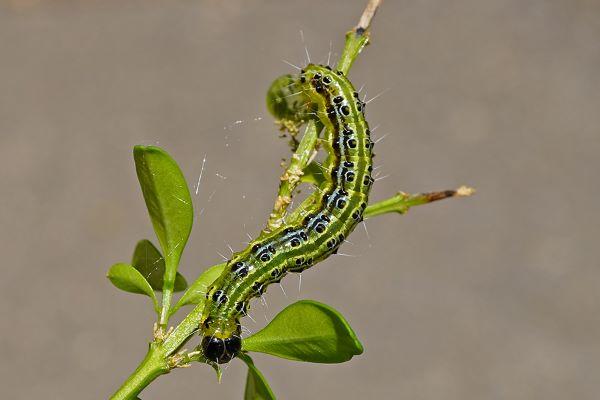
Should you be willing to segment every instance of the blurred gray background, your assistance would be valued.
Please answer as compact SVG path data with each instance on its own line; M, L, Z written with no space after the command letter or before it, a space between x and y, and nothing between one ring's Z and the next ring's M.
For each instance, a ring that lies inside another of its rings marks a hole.
M368 221L369 237L360 226L342 251L357 257L334 257L305 273L299 295L295 275L284 279L287 299L276 285L269 290L267 308L254 304L255 323L243 321L254 332L299 296L329 303L346 316L365 345L365 353L342 365L312 365L259 356L254 359L281 399L596 399L600 390L600 301L598 176L600 144L600 2L592 0L386 1L374 20L371 45L363 52L350 74L357 87L365 84L368 98L388 90L367 108L367 118L385 140L376 146L376 163L388 177L376 183L372 198L377 201L400 190L412 192L453 188L465 183L477 187L477 196L415 208L406 216L389 215ZM170 152L182 167L193 193L204 155L207 159L199 195L193 195L197 220L180 268L190 281L231 247L240 250L247 233L257 235L273 203L282 158L289 156L286 141L279 138L263 101L272 78L293 70L280 60L304 64L301 29L313 60L326 60L330 41L336 58L343 46L343 34L355 24L366 1L78 1L3 0L0 6L0 235L2 245L0 383L5 399L104 399L112 393L144 356L154 317L148 298L117 291L104 276L110 264L129 260L136 240L154 237L136 179L131 153L133 144L158 144ZM147 399L241 399L244 384L245 366L234 360L218 385L211 369L200 365L159 378L141 397Z

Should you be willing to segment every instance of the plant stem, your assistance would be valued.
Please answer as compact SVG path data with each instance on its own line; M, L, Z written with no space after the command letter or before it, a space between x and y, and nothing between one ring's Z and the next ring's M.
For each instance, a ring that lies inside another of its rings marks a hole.
M370 0L365 8L357 26L346 34L346 40L344 49L337 68L347 75L353 63L363 49L369 42L369 27L374 16L382 1L383 0Z
M365 210L364 217L368 218L387 213L395 212L401 214L405 214L411 207L453 197L466 197L471 195L474 193L474 189L464 186L463 186L455 190L450 190L435 192L416 194L409 194L401 192L392 197L368 206Z
M109 400L134 400L141 391L159 376L168 373L170 370L164 350L160 344L155 343L151 343L147 355L137 368Z
M164 341L163 346L166 356L171 355L187 342L194 334L198 328L199 322L201 319L204 308L204 302L202 302L194 307L194 308L173 331L168 336Z
M162 305L161 312L159 320L159 325L164 328L167 326L169 317L170 304L172 296L172 289L164 287L163 288L162 301Z
M320 125L311 120L308 123L303 136L295 153L292 155L290 163L283 174L280 179L280 184L275 204L268 220L266 230L272 231L280 227L284 222L284 218L288 207L292 201L293 192L299 183L304 169L312 157L316 144L318 133L321 129Z

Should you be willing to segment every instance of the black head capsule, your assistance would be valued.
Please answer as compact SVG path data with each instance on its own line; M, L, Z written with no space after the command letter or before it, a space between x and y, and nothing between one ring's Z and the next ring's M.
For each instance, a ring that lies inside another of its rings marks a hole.
M299 234L301 238L305 241L308 240L308 237L305 231L301 231Z
M329 85L332 81L330 77L328 76L324 76L322 80L322 81L325 85Z
M342 103L344 99L343 98L342 96L337 96L333 98L333 102L336 104L338 104Z
M202 339L201 345L203 354L206 359L221 364L227 363L239 354L242 346L242 342L238 333L228 338L221 338L206 336Z

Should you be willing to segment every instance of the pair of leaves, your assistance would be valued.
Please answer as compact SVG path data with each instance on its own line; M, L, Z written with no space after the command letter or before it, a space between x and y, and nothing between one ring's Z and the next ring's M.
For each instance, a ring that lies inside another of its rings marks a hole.
M340 363L350 360L353 356L362 354L363 348L351 327L341 314L331 307L319 302L308 300L301 300L287 307L276 316L265 328L253 335L243 340L243 350L247 352L260 352L291 360L321 363ZM245 394L245 400L270 400L275 398L266 380L262 374L256 367L248 355L243 354L239 357L248 365L248 371Z
M193 207L186 181L175 161L162 149L152 146L134 146L134 157L138 178L150 217L164 255L148 240L141 240L136 247L131 264L120 263L112 266L108 273L108 278L118 288L129 292L144 294L151 297L157 310L158 306L154 291L166 291L169 298L172 291L185 291L187 284L185 278L177 272L179 261L191 230L193 219Z
M131 264L122 263L118 263L112 266L109 271L107 276L114 285L120 289L128 292L147 295L156 303L154 291L162 291L164 282L165 264L164 259L157 248L148 240L142 240L137 243L133 256ZM174 284L174 291L179 292L187 289L187 283L183 275L177 273Z

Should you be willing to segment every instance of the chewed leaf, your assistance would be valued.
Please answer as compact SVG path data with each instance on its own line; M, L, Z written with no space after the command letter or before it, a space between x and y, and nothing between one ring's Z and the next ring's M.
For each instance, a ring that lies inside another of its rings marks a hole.
M149 214L165 258L164 290L172 289L175 281L177 266L191 230L193 219L193 209L188 187L183 175L176 163L164 150L153 146L134 146L134 158L138 177Z
M241 353L238 357L246 363L248 367L248 371L244 396L244 400L275 400L276 398L262 373L257 369L252 360L247 354Z
M243 350L266 353L283 358L294 360L321 363L338 363L347 361L363 352L363 348L347 321L334 309L324 304L310 300L303 300L290 305L282 311L262 330L247 338L243 342Z
M117 263L110 268L107 274L108 279L113 283L113 285L122 290L132 293L143 294L149 296L153 301L156 309L157 303L154 292L147 280L143 277L141 273L132 266L124 263Z
M132 260L132 265L143 275L154 290L162 291L164 279L165 266L165 262L159 250L148 240L142 240L137 243ZM178 272L175 279L174 292L184 291L187 287L187 283L184 277Z
M267 108L274 117L279 120L286 120L293 124L301 125L307 116L302 107L307 103L308 99L299 85L298 78L288 74L279 77L272 83L267 93Z
M326 170L316 162L313 161L304 168L302 178L301 176L301 181L305 183L310 183L319 186L326 181Z
M223 263L214 266L204 271L196 281L185 292L171 311L171 314L175 313L182 306L190 304L197 304L204 302L207 289L222 273L227 263Z

